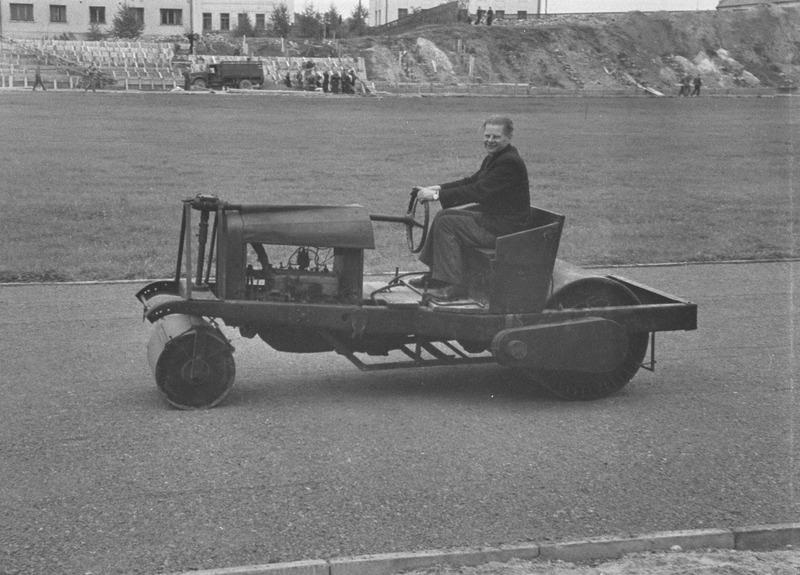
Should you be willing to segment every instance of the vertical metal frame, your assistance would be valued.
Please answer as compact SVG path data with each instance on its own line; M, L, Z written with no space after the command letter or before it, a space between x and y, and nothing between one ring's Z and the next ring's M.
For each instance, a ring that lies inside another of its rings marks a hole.
M183 240L184 246L185 274L185 297L191 300L193 283L192 242L192 218L191 214L192 210L191 202L188 201L184 203L184 213L183 217L186 224L185 229L185 234Z

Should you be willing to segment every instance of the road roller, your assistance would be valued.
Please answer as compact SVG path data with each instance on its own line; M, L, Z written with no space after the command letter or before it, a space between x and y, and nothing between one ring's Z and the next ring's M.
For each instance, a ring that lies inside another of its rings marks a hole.
M616 275L602 275L560 260L557 256L565 216L532 205L525 230L498 238L493 249L470 248L465 252L467 295L455 301L438 301L409 281L423 272L410 272L364 277L364 250L375 250L374 221L404 225L409 250L417 253L426 240L430 219L429 204L417 201L414 189L405 212L395 215L371 214L361 205L285 205L228 203L215 196L201 195L183 200L174 278L148 284L136 294L153 329L146 350L157 388L169 404L180 409L208 409L222 402L235 381L234 346L220 326L232 328L245 338L259 338L277 351L292 353L335 352L363 371L440 367L492 363L512 369L563 400L597 400L619 391L642 369L655 371L655 332L696 330L697 304Z

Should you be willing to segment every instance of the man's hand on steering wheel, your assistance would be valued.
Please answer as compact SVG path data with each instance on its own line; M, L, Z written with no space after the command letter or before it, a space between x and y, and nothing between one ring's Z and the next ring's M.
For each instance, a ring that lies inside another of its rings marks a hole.
M433 186L429 187L420 187L417 193L417 200L424 203L432 201L438 201L440 188L439 186Z

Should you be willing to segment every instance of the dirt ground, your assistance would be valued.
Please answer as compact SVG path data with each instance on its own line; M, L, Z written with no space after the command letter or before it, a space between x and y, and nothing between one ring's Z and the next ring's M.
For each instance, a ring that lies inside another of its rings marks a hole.
M495 26L429 25L405 33L344 40L341 48L350 54L364 57L369 79L378 82L435 82L450 84L469 81L481 83L516 82L529 83L531 87L591 91L596 90L629 89L640 84L673 96L683 76L702 76L703 90L720 91L742 88L775 87L788 90L800 84L800 10L766 6L750 11L667 12L582 15L566 15L536 20L502 19Z
M449 568L445 567L411 572L407 575L629 575L795 575L800 572L800 551L790 549L770 552L756 552L725 550L632 554L616 560L600 562L589 565L580 565L564 562L540 562L516 561L504 564L492 563L476 567Z

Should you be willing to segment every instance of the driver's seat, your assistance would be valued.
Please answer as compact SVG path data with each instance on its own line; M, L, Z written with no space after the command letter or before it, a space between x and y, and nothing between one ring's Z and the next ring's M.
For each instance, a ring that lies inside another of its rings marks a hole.
M480 248L470 248L466 255L466 271L468 292L472 299L488 300L489 313L505 314L516 313L536 313L543 309L549 293L553 269L557 254L565 216L539 208L531 207L526 230L497 238L494 249Z

